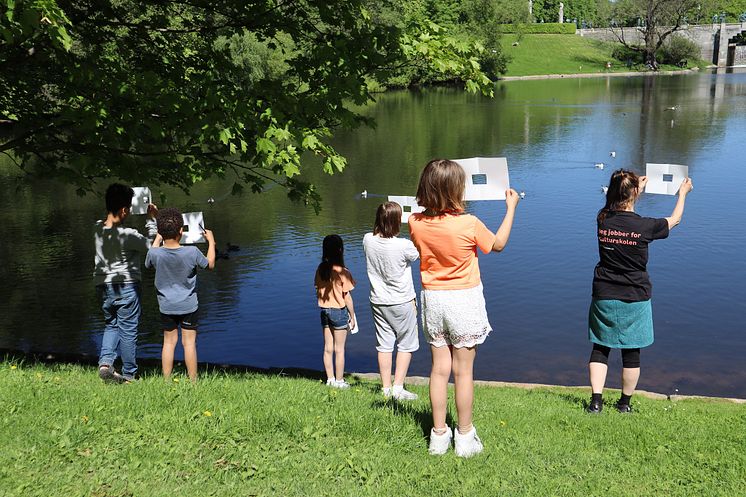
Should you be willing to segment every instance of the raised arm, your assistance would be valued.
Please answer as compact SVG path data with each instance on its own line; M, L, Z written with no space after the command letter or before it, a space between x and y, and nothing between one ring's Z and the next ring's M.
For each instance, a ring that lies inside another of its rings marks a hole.
M507 209L503 221L496 233L492 251L500 252L504 249L508 242L511 231L517 205L520 198L517 192L512 189L506 190L506 203Z
M216 258L216 254L215 241L213 233L211 230L204 230L204 236L208 243L208 249L206 257L208 261L208 269L214 269L215 265Z
M148 240L154 242L158 235L156 218L158 213L158 209L156 205L152 203L148 205L147 214L145 225ZM155 245L153 242L153 246L158 246L160 245Z
M692 183L690 178L686 178L682 183L679 189L677 201L671 216L666 218L669 226L669 230L678 225L681 221L683 215L686 197L693 187Z

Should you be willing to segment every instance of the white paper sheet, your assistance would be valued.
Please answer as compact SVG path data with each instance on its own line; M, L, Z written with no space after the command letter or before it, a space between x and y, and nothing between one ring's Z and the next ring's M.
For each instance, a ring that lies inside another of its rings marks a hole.
M510 188L507 159L498 157L474 157L476 158L459 159L453 160L462 166L466 174L466 186L464 200L468 201L485 200L506 200L505 191Z
M183 235L180 241L181 244L190 244L205 243L206 241L202 233L204 228L203 212L189 212L183 214L184 230Z
M131 214L136 215L140 215L147 214L148 207L152 200L151 190L147 187L133 187L134 193L131 208Z
M426 208L421 207L417 204L416 197L404 196L388 196L388 201L398 203L402 208L402 217L401 219L402 223L407 223L410 216L415 213L423 212Z
M688 166L681 165L648 163L646 166L646 174L648 181L645 187L645 193L672 195L676 195L682 183L688 176Z

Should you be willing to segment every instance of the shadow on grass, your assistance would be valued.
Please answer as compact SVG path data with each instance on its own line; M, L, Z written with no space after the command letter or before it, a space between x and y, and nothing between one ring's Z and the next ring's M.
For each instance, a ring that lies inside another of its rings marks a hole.
M398 401L392 398L375 400L370 406L375 409L388 410L398 416L411 418L419 425L425 438L428 439L432 428L433 428L432 413L428 405L424 405L420 402L403 401L405 402ZM446 422L447 426L454 426L454 420L449 410L446 414Z
M198 363L199 375L210 373L239 374L255 374L294 378L302 378L317 381L326 381L326 376L323 371L292 367L284 368L277 367L267 368L261 368L249 366L207 363ZM65 364L70 364L94 367L98 365L98 357L86 354L52 353L44 353L24 352L5 349L0 349L0 358L7 362L14 362L32 365L39 364L47 366ZM152 358L137 358L139 376L156 376L161 375L161 364L160 359ZM360 380L354 379L352 383L364 385ZM183 361L176 361L175 365L183 364ZM118 370L119 359L114 367Z

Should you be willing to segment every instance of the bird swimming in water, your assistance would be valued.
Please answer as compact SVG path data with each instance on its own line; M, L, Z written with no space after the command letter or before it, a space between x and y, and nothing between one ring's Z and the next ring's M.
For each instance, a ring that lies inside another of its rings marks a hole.
M240 247L236 245L234 245L229 242L226 244L227 251L232 252L239 251L240 249Z
M593 166L596 168L602 170L604 169L604 163L597 163Z
M366 190L363 190L360 195L361 195L362 198L367 198L368 193L366 188Z
M616 156L616 152L614 151L610 151L609 154L610 157L615 158Z
M522 199L524 199L526 195L527 194L523 191L522 190L519 194L519 197Z
M215 203L215 201L214 197L210 197L207 199L207 203L211 205Z
M608 186L603 185L601 188L602 191L605 195L608 191Z

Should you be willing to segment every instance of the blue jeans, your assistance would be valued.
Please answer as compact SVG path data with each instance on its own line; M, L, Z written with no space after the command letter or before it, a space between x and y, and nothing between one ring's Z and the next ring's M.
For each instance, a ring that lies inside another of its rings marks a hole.
M137 337L139 320L141 312L140 296L141 292L139 283L119 283L99 285L97 290L102 300L102 308L104 315L105 325L99 360L99 366L112 366L117 356L118 349L123 362L122 375L127 379L133 379L137 371L136 356Z

